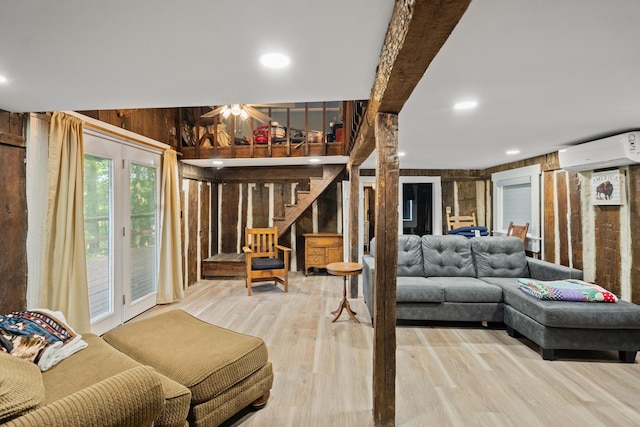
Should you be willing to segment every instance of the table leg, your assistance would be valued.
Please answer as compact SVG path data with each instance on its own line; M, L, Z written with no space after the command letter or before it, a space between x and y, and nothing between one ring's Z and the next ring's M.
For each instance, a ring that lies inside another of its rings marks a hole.
M343 284L343 297L338 308L330 313L335 315L335 317L332 321L332 323L338 319L342 313L342 312L346 307L347 312L353 321L360 323L359 321L355 316L357 313L351 310L349 302L346 297L346 289L347 277L345 274Z

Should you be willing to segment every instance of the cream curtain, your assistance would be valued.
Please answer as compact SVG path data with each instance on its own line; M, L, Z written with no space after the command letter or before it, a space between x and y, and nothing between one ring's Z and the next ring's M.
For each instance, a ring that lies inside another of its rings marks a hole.
M82 120L59 112L55 112L51 119L49 130L48 185L48 200L45 242L45 264L43 302L45 308L62 311L70 325L79 333L90 333L90 319L84 232L83 196L84 157Z
M182 299L184 295L182 280L182 255L181 246L180 213L179 182L176 152L170 148L164 152L162 175L162 188L161 236L159 262L159 270L157 304L166 304Z

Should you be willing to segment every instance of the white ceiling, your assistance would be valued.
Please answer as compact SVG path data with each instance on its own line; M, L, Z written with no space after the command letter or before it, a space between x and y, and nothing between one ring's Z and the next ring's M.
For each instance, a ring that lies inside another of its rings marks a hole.
M197 106L236 103L309 102L369 98L379 56L394 4L391 0L259 1L208 1L126 0L92 1L81 0L39 1L0 0L0 71L9 81L0 85L0 109L11 111L36 111ZM399 145L408 154L400 159L401 168L473 169L489 167L554 151L563 146L640 127L640 0L473 0L468 10L399 115ZM292 56L292 66L284 72L264 71L258 64L259 55L268 50L279 50ZM480 105L473 111L454 112L452 106L457 100L476 99ZM520 149L520 155L506 156L507 149ZM363 167L376 165L371 158Z

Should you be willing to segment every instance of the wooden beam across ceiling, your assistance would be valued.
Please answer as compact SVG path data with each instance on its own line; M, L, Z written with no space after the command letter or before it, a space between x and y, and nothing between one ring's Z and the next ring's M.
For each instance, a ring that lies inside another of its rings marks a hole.
M351 152L348 167L361 165L375 149L374 130L375 119L378 112L398 114L435 57L465 12L471 0L396 0L391 20L388 28L366 114L361 125Z

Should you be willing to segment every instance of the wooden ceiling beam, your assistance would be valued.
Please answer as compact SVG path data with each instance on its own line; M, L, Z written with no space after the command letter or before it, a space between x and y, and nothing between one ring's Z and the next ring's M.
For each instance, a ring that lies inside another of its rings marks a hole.
M351 151L348 167L361 165L375 149L374 130L375 119L378 112L398 114L433 60L465 12L471 0L396 0L395 6L385 39L366 113Z

